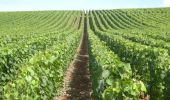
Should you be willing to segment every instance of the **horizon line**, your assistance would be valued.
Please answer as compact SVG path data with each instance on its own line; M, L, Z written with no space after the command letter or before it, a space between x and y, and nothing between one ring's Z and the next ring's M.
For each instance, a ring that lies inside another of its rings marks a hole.
M126 8L115 8L101 9L46 9L42 10L44 9L40 9L26 10L5 10L7 11L3 10L1 11L0 9L0 12L26 12L39 11L87 11L100 10L119 10L123 9L121 10L126 9L151 9L164 8L170 8L170 7L131 7L133 8L128 7Z

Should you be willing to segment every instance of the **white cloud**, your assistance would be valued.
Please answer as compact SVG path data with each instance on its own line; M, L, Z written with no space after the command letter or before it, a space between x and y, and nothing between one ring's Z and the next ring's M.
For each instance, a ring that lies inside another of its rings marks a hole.
M166 7L170 7L170 0L163 0L163 6Z

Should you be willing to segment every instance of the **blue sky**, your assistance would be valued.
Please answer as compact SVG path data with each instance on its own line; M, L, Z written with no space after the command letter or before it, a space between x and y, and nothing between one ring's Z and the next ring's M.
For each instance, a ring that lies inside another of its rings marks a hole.
M155 7L170 7L170 0L0 0L0 11L21 11L38 10L77 10L100 9L109 9L126 8L143 8L148 7L146 8Z

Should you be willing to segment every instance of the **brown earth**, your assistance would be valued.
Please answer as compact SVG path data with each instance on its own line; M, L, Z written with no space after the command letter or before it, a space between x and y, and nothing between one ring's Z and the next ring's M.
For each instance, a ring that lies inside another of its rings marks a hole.
M63 96L58 97L54 97L54 100L92 100L91 93L91 83L89 70L88 65L88 58L89 60L88 51L88 36L87 29L86 16L84 19L84 25L82 37L78 48L77 50L77 54L76 54L74 59L70 65L66 72L66 74L64 78L64 91Z

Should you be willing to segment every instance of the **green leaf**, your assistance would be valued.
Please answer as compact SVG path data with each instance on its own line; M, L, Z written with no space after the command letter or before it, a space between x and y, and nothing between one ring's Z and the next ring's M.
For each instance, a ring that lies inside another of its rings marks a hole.
M31 82L32 78L31 76L26 76L25 78L27 82Z
M141 82L141 91L142 91L146 92L147 90L143 82Z
M34 59L32 58L28 61L32 64L34 64Z
M15 84L13 83L10 85L13 87L15 87Z
M31 76L34 76L35 73L34 72L31 68L33 68L31 67L27 69L29 70L28 71L30 72Z
M108 77L110 74L111 73L107 70L104 70L102 74L102 76L104 79Z
M36 82L35 80L32 80L32 83L33 85L37 83Z
M106 82L108 85L112 85L113 83L113 79L112 78L108 78L106 81Z
M120 92L120 88L112 88L112 91L118 93Z
M4 82L6 79L3 75L1 78Z

